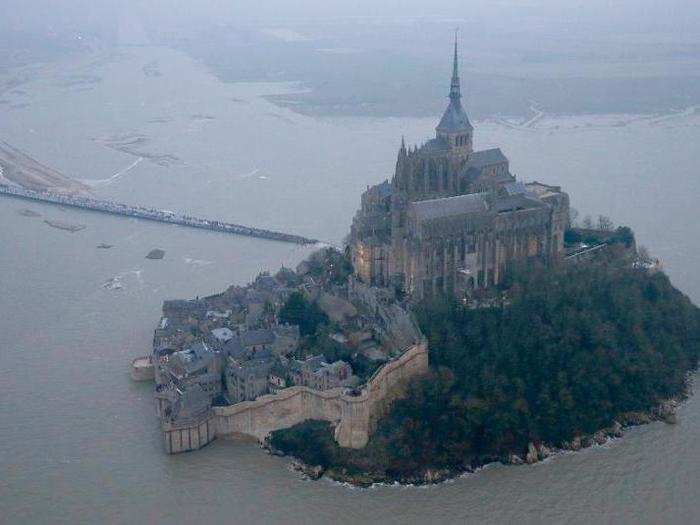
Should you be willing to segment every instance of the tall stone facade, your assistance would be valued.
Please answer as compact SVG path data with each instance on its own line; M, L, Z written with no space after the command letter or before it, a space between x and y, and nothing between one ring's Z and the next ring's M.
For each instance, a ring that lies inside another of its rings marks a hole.
M537 258L547 265L555 262L562 254L564 232L568 222L569 198L560 188L535 182L526 184L519 182L510 171L509 162L499 148L473 152L473 128L462 105L458 65L457 44L455 40L453 71L448 105L436 129L436 136L419 147L407 148L402 139L393 178L367 189L361 197L361 207L354 218L348 243L357 278L366 284L398 288L418 299L436 293L464 295L500 282L509 263L520 259Z

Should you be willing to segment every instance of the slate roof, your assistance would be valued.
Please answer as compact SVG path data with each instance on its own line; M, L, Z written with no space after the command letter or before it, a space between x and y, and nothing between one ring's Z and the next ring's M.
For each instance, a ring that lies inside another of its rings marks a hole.
M258 330L252 330L241 333L241 344L245 347L256 345L271 344L275 341L275 335L270 329L262 329Z
M211 355L211 349L204 342L200 340L195 343L185 351L191 353L195 357L200 359Z
M179 409L175 415L175 420L186 420L191 418L195 418L200 414L209 409L211 403L209 397L198 384L188 385L186 390L183 391L180 398Z
M503 188L504 192L509 196L521 194L527 194L528 190L525 185L521 182L513 182L504 185Z
M245 379L250 377L263 378L268 375L274 364L273 360L267 359L256 359L254 360L245 361L237 363L237 366L229 366L228 369L229 373L238 377Z
M290 367L298 370L307 369L313 372L317 370L322 367L325 359L323 355L315 355L311 356L304 360L294 360L290 363Z
M422 146L421 150L430 153L437 153L447 151L449 147L448 143L444 139L440 138L435 138L430 140L429 140Z
M525 194L519 194L517 195L510 196L496 200L494 204L494 208L498 213L502 213L519 210L545 207L548 205L535 197L532 197Z
M488 211L488 205L483 194L476 193L450 197L412 202L411 206L419 220L429 220L443 217L447 217L466 214L476 214Z
M235 337L225 343L223 349L225 353L235 359L239 359L243 358L245 354L245 350L240 341L239 337Z
M212 334L218 341L225 342L233 338L233 333L231 329L224 327L220 327L222 328L217 328L212 330Z
M178 352L174 352L171 358L170 367L179 367L188 374L191 374L206 366L211 362L215 355L207 345L200 341L186 349Z
M489 150L476 151L470 154L466 166L469 167L482 168L496 164L508 162L508 160L499 148L487 149Z
M451 133L467 130L474 130L465 111L462 106L461 102L457 98L453 98L446 109L436 129L442 132Z

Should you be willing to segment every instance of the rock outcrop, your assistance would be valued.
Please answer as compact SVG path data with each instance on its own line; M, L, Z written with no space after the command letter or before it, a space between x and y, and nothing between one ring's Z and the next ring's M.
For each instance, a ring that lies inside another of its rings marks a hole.
M526 462L529 464L533 464L539 461L539 457L537 449L534 444L535 443L530 442L528 445L528 450L526 456Z

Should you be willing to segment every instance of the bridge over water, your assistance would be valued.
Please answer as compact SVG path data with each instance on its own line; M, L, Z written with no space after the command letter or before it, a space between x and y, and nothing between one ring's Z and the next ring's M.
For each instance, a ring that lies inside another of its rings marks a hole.
M304 245L317 244L318 240L293 234L264 229L174 213L169 211L137 206L132 206L121 203L46 191L35 191L19 187L0 184L0 195L99 212L128 217L207 230Z

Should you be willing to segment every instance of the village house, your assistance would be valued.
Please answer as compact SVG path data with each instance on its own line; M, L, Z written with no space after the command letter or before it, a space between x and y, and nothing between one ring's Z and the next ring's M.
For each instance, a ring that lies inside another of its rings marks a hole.
M204 392L212 398L220 394L222 389L221 379L223 363L221 354L207 346L205 342L199 341L185 350L175 352L166 357L159 363L159 367L164 367L166 371L165 377L172 381L177 386L185 388L189 385L198 384Z
M341 360L330 363L326 363L323 355L315 355L303 360L292 360L290 364L289 371L290 377L293 384L312 388L320 390L325 390L342 386L351 386L355 378L352 374L352 369L349 364Z

